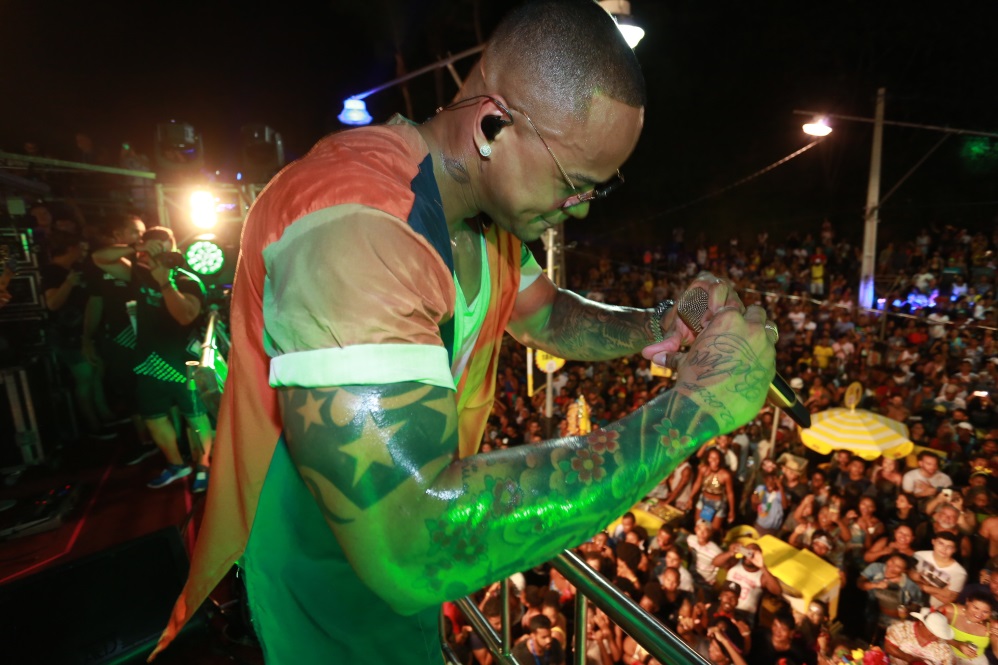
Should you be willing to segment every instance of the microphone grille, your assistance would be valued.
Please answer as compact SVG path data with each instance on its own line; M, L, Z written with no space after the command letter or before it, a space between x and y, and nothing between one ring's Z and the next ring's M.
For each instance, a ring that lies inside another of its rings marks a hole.
M700 287L695 287L684 292L681 297L677 305L677 314L688 327L697 335L703 330L702 320L708 306L709 300L709 296L706 290Z

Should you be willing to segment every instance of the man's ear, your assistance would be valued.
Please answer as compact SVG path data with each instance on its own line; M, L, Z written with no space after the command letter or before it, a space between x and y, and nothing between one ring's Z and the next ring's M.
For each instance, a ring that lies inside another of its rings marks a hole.
M485 138L489 143L495 140L501 130L510 123L509 121L498 115L488 114L482 118L480 127Z

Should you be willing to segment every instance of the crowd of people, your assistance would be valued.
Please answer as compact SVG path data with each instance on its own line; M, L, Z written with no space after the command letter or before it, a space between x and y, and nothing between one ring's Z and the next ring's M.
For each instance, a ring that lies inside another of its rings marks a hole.
M998 352L994 337L994 267L987 252L994 240L948 228L884 250L879 267L894 278L884 313L859 310L849 276L859 273L856 251L825 222L818 233L773 246L763 234L750 250L699 243L689 252L679 231L668 248L623 258L576 256L587 268L570 276L573 289L592 298L646 307L665 297L677 297L682 282L703 268L734 281L745 302L763 302L779 326L778 365L812 413L843 405L847 387L857 381L863 386L859 406L907 424L914 447L910 457L865 460L844 449L824 456L805 447L793 422L766 406L746 427L716 438L679 466L647 498L674 506L683 516L650 533L629 512L615 529L578 546L579 555L712 663L953 662L998 663L998 551L998 424L992 394L998 385ZM671 378L642 359L570 364L550 377L555 393L552 418L545 417L545 378L537 379L534 396L527 391L526 350L508 339L485 446L494 449L536 443L549 437L578 433L580 404L597 430L631 412L669 386ZM563 662L573 648L575 590L554 569L533 569L511 579L517 651L548 663ZM769 573L757 536L775 536L834 565L840 572L836 617L823 600L814 600L801 612L792 611L786 595L795 593ZM587 621L587 661L601 665L656 662L634 640L590 604ZM452 646L471 661L485 665L492 659L476 636L467 637L464 618L451 606ZM501 611L495 585L480 592L480 609L495 623Z
M889 286L880 290L884 312L869 312L856 307L857 250L825 222L815 234L793 235L777 245L762 233L749 246L713 243L702 236L689 243L677 228L669 245L636 255L590 254L584 247L571 256L570 288L594 300L648 308L678 292L701 269L730 279L746 304L763 303L780 330L777 365L813 413L842 405L847 386L858 381L864 388L859 406L905 423L919 451L911 469L904 458L868 461L841 450L829 458L806 449L791 421L767 407L746 427L716 438L664 480L649 497L677 508L685 517L650 534L627 514L618 528L578 547L581 555L712 663L828 663L874 646L893 662L996 662L998 621L998 420L992 395L998 384L998 347L995 330L993 238L949 227L886 246L879 256L878 274L890 275ZM156 260L176 248L167 229L146 229L140 217L126 214L87 234L94 251L89 252L79 216L38 203L29 212L44 256L41 288L50 317L48 343L74 382L77 411L91 439L106 438L117 417L135 415L141 437L159 445L136 451L136 463L161 450L168 467L149 484L159 488L194 473L193 491L207 487L212 425L185 380L186 347L205 302L195 276ZM501 353L501 372L482 450L527 445L580 431L576 410L582 402L595 429L617 421L671 385L671 376L639 356L610 362L572 363L549 377L555 393L552 418L545 415L544 391L527 392L527 351L507 337ZM536 569L514 577L515 654L524 662L563 662L572 649L574 589L554 570ZM837 617L820 599L794 614L753 538L730 538L727 533L744 526L810 551L842 570ZM590 609L586 627L590 663L654 663L654 659L598 609ZM452 647L470 661L488 665L492 658L455 607L447 607ZM171 410L179 406L198 444L188 462L181 457ZM501 614L497 584L479 592L480 608L494 622ZM124 305L136 299L135 322Z

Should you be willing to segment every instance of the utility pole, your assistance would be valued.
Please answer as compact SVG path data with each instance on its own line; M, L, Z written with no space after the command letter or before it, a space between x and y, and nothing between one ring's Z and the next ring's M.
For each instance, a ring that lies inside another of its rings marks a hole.
M859 291L859 306L865 308L872 308L874 304L875 276L877 235L879 219L881 164L885 105L885 88L879 88L877 92L870 170L865 215L863 250Z

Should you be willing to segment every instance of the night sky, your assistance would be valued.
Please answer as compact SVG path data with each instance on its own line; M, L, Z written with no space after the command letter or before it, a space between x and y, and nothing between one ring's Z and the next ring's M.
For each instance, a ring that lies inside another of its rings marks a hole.
M998 54L993 3L924 3L875 0L815 3L772 1L736 2L632 0L632 14L648 33L636 50L648 81L649 95L645 132L636 152L624 169L628 185L576 229L582 236L605 243L615 238L667 238L671 225L739 234L747 241L762 227L777 235L792 229L815 230L826 215L844 232L860 232L869 164L871 125L843 122L820 146L750 183L674 212L668 211L731 184L808 143L793 109L819 109L872 118L877 86L887 87L887 119L996 132L998 128ZM18 153L24 140L37 140L51 156L68 156L75 131L86 131L107 151L128 140L149 155L155 124L172 118L189 122L203 134L210 168L238 168L239 128L247 122L264 122L282 134L289 157L299 156L322 135L340 128L335 118L345 98L396 77L396 50L410 71L477 44L479 34L487 36L509 4L453 0L299 3L137 3L109 0L100 2L0 2L0 149ZM932 223L990 229L998 215L998 143L951 138L904 184L882 210L882 237L900 237ZM941 136L927 131L890 128L885 132L883 190L888 190ZM448 74L419 77L408 86L415 119L423 119L456 90ZM376 122L406 108L400 88L393 88L367 100ZM457 64L462 75L471 60Z

